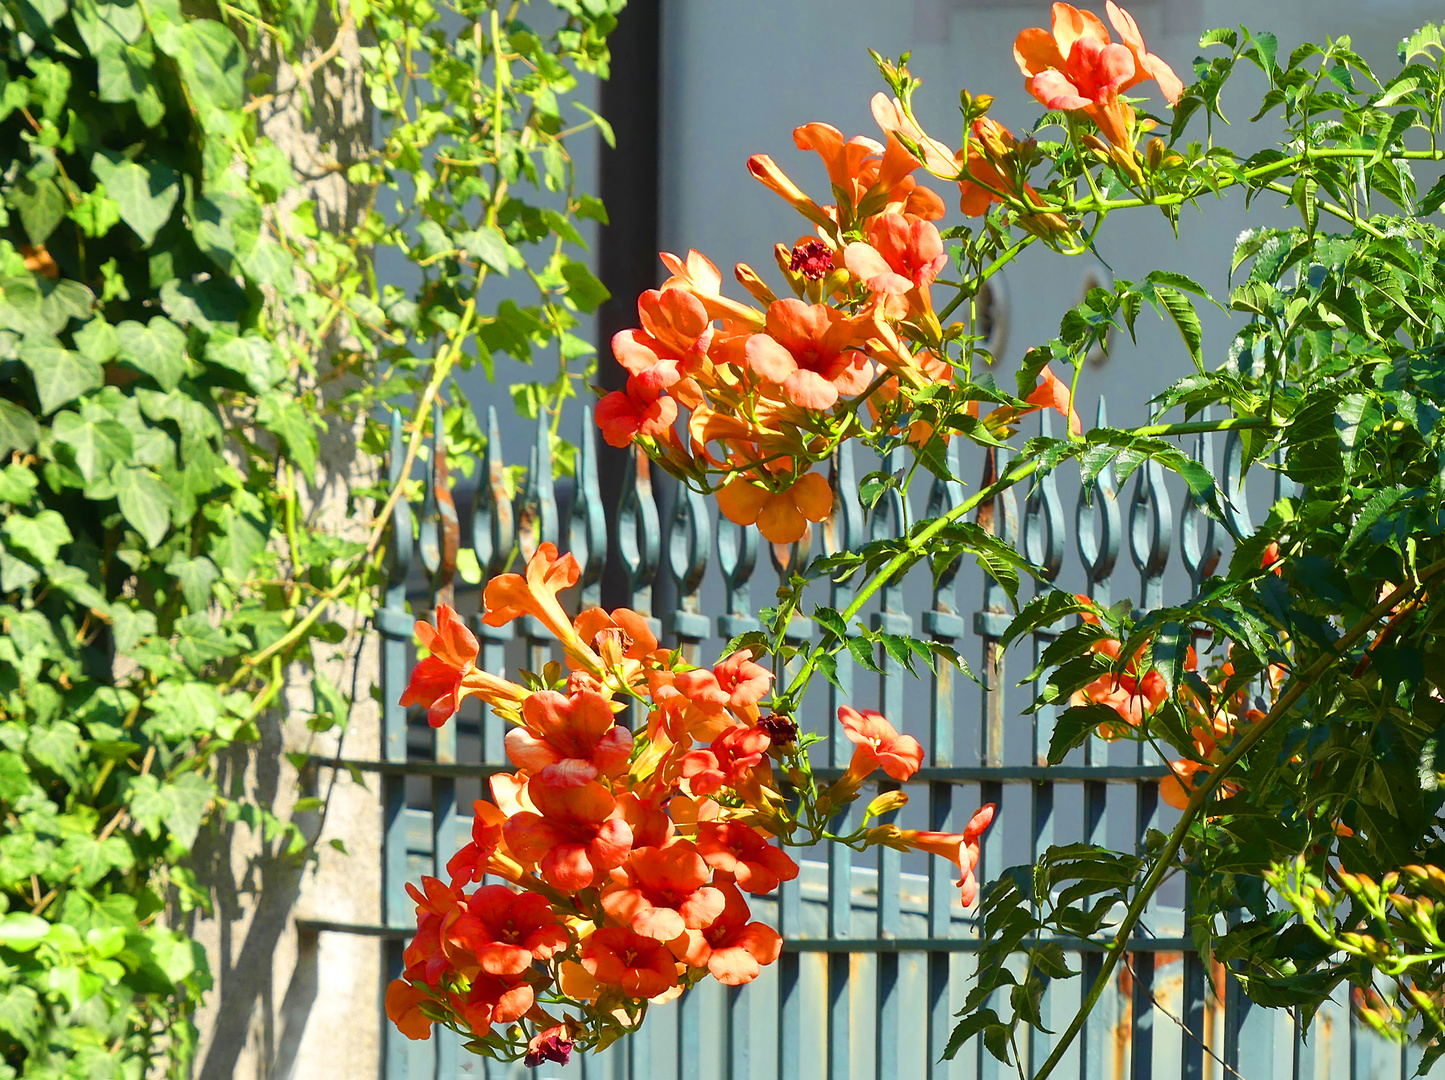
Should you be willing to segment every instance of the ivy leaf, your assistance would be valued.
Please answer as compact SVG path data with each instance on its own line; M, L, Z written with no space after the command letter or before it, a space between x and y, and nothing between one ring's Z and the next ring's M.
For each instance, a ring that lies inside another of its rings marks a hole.
M157 622L154 614L147 611L136 611L123 604L117 604L112 609L112 631L113 643L117 654L124 654L129 652L143 640L157 632Z
M56 415L52 424L52 433L57 441L71 447L75 457L75 462L85 480L89 482L108 474L113 465L129 457L134 449L131 432L117 420L87 417L72 411L65 411Z
M86 392L100 387L104 380L102 366L82 353L28 339L22 343L19 350L20 359L32 373L43 416L48 415Z
M307 411L298 400L279 393L269 393L262 398L258 407L257 419L260 424L282 439L293 461L299 466L309 482L314 482L319 447L315 425Z
M161 316L155 316L146 324L131 320L122 321L116 328L120 358L129 365L149 376L164 390L172 391L189 372L190 364L185 352L186 340L184 332L171 321Z
M13 451L27 452L34 446L39 437L39 426L32 414L17 404L6 399L0 398L0 456L8 456Z
M23 952L31 951L41 943L49 933L51 923L35 915L24 912L12 912L0 917L0 945Z
M7 502L15 506L28 505L39 482L35 472L13 462L0 471L0 501Z
M219 576L219 571L212 560L204 556L190 558L177 554L166 566L166 572L176 578L186 603L192 612L206 611L210 603L212 586Z
M213 731L223 711L223 706L219 693L211 684L195 681L171 680L162 683L146 702L153 714L142 727L151 736L178 742Z
M226 632L211 625L205 612L201 611L181 618L176 625L177 649L183 660L193 671L200 672L207 663L234 655L240 648Z
M510 248L500 231L490 225L483 225L477 229L458 234L453 238L456 246L471 258L483 263L504 276L508 276L510 271Z
M46 509L31 517L15 514L10 515L5 522L4 531L11 544L30 553L39 564L44 565L52 562L57 558L60 548L71 541L73 537L61 514L53 510Z
M41 1023L41 1012L38 994L31 988L21 983L9 987L0 998L0 1028L22 1043L27 1043L39 1034Z
M75 786L80 783L81 735L79 728L71 722L62 720L31 728L26 742L26 752L36 762Z
M562 266L562 275L568 286L567 296L582 311L590 314L611 297L610 291L597 279L586 265L580 262L572 261Z
M132 817L154 839L160 838L162 827L188 851L192 848L208 808L215 795L214 785L198 773L188 771L173 781L163 782L151 774L138 777L131 783L126 798Z
M222 23L208 19L188 19L166 25L155 37L162 51L175 60L183 73L189 90L198 103L208 107L202 111L203 124L210 110L240 110L243 101L245 65L240 45L233 33Z
M114 470L113 478L122 515L141 535L148 545L155 547L161 543L170 527L171 494L150 469L124 466Z
M52 177L37 175L33 168L10 189L8 200L18 213L22 227L32 243L43 244L64 217L68 208L68 202L58 183Z
M179 178L174 171L152 159L142 165L110 152L95 154L91 161L92 170L106 189L107 194L118 204L121 218L140 238L144 246L149 247L171 216L180 195Z
M111 836L102 840L88 834L68 837L57 854L57 859L68 864L73 870L77 884L87 888L93 886L113 870L127 872L134 865L134 856L128 842L120 836Z

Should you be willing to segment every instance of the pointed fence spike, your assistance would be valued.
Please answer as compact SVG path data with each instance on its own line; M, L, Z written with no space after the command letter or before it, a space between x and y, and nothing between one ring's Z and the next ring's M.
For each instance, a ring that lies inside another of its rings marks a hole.
M505 471L496 408L490 405L488 409L487 443L480 474L476 500L473 510L473 549L485 581L507 571L512 559L515 538L513 505L505 486Z
M429 575L434 604L453 602L453 584L460 541L460 524L449 478L443 406L437 401L433 409L429 462L427 468L427 488L422 511L421 550L423 564Z
M580 565L580 606L586 608L600 605L601 581L607 554L607 531L599 484L595 425L592 408L583 409L582 427L578 445L574 491L568 517L568 548Z
M1244 444L1241 432L1230 429L1225 438L1221 484L1224 508L1224 521L1227 529L1237 541L1252 534L1254 530L1245 483Z
M717 618L718 635L729 640L738 635L756 630L760 627L751 610L750 582L756 567L759 536L754 527L737 525L719 514L716 543L719 568L725 588L724 613Z
M1214 518L1205 512L1203 503L1190 493L1181 508L1180 522L1181 557L1189 573L1194 591L1198 592L1203 581L1213 574L1219 563L1221 552ZM1196 440L1192 458L1212 474L1214 466L1212 433L1201 433Z
M854 541L861 539L863 528L863 513L857 497L857 487L851 445L844 443L834 451L829 464L829 483L833 496L833 507L829 518L822 525L822 544L824 553L831 556L848 550Z
M415 556L415 546L411 505L405 497L398 499L393 511L388 543L389 565L388 583L392 590L403 590ZM399 410L392 409L390 421L390 447L388 461L388 484L393 487L400 481L402 464L405 456L402 419ZM404 604L404 596L388 597L388 604L396 599L398 605Z
M1169 495L1164 485L1162 466L1150 458L1139 467L1129 510L1129 542L1131 558L1141 574L1141 593L1135 616L1163 605L1163 575L1172 547L1172 515Z
M668 629L678 636L680 644L695 651L697 644L708 636L710 621L701 612L699 590L708 564L709 548L709 518L707 505L704 497L685 482L677 486L667 552L668 569L675 584L679 608L666 619Z
M623 481L621 502L617 522L617 548L627 580L628 592L632 608L651 619L656 631L661 626L651 616L651 587L659 567L661 540L659 517L651 482L650 461L642 450L636 448L629 457L629 465Z
M1022 531L1023 552L1026 558L1042 570L1044 581L1051 582L1056 579L1062 567L1065 523L1055 470L1049 469L1035 484L1026 501ZM1052 423L1050 411L1045 409L1039 412L1041 435L1046 438L1052 437Z
M529 456L528 477L523 491L519 496L520 507L516 515L519 543L524 560L529 560L543 543L556 544L558 539L558 519L554 488L550 433L544 412L539 412L534 443Z
M1116 566L1122 537L1121 513L1117 499L1112 463L1103 467L1092 481L1082 482L1075 511L1075 541L1080 560L1086 571L1088 597L1107 606L1110 598L1110 580ZM1101 395L1096 412L1096 427L1107 427L1106 402Z
M959 439L951 439L945 455L945 467L953 479L948 480L935 476L931 484L926 509L926 518L938 518L958 506L964 499L964 487L958 477L962 470ZM936 556L930 556L930 562L934 571L933 612L953 613L955 609L953 585L962 562L961 554L940 568ZM925 625L930 632L942 632Z

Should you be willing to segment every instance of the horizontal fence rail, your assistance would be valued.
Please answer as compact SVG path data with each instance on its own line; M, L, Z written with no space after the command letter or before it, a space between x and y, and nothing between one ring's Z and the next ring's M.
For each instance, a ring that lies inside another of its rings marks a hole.
M713 663L731 637L758 627L754 606L771 598L773 582L820 551L833 553L904 533L920 512L935 517L964 499L964 484L931 478L926 491L889 492L866 518L856 496L866 472L903 468L904 460L868 461L844 447L830 465L833 517L788 549L769 545L764 569L757 532L717 519L710 501L688 490L656 491L648 459L630 455L619 513L607 522L598 483L598 450L590 410L583 415L574 478L555 484L545 417L525 453L526 483L511 496L495 410L488 410L486 451L471 482L453 486L435 435L426 462L422 506L398 505L385 602L374 618L383 657L381 760L318 760L316 765L374 775L384 806L382 918L372 927L309 920L306 931L369 934L383 939L387 979L397 976L416 920L404 883L436 874L468 836L471 802L485 794L486 776L507 769L502 720L474 701L440 730L397 705L415 659L412 623L447 602L469 617L487 671L539 670L553 657L550 639L529 617L496 629L479 618L480 582L519 566L545 541L573 553L582 570L571 604L596 606L609 553L620 559L630 603L694 663ZM572 1075L610 1080L893 1080L994 1080L1016 1074L973 1043L952 1062L940 1057L970 984L981 928L961 907L951 865L883 848L862 856L836 844L802 852L800 876L752 906L785 937L782 957L747 988L705 983L650 1013L641 1033L566 1067L506 1065L471 1058L449 1032L411 1043L382 1018L385 1080ZM929 751L925 767L903 787L912 801L892 818L905 827L956 830L983 801L999 803L999 818L984 840L977 875L985 884L1009 865L1033 863L1050 844L1085 841L1122 848L1178 820L1158 798L1165 767L1145 745L1091 739L1061 766L1046 764L1056 707L1024 715L1035 688L1010 685L1009 668L1036 665L1051 635L1034 633L1007 665L1000 640L1013 610L1003 589L973 565L954 563L937 575L921 570L882 588L863 616L874 629L942 641L966 653L983 689L943 664L916 679L883 653L878 676L839 656L836 685L820 686L798 717L804 728L829 736L813 749L815 769L826 779L842 775L851 749L835 718L838 705L875 706ZM1194 1080L1396 1080L1412 1073L1416 1057L1353 1022L1344 998L1321 1009L1305 1039L1289 1011L1254 1009L1222 966L1203 964L1187 937L1182 884L1149 906L1122 966L1057 1074L1087 1080L1185 1077ZM1024 591L1066 587L1106 604L1130 597L1141 611L1197 588L1224 556L1225 532L1152 463L1138 469L1123 493L1107 468L1089 485L1056 470L979 508L979 524L1019 545L1042 576ZM1198 436L1190 449L1222 481L1230 528L1242 536L1253 529L1248 505L1280 494L1244 483L1240 440L1230 432L1218 463L1211 436ZM1084 978L1048 986L1040 1008L1047 1027L1061 1031L1102 963L1102 943L1059 939ZM956 439L947 456L952 475L990 481L1007 467L1007 451L983 452L970 468ZM1027 1074L1049 1055L1051 1037L1035 1033L1018 1048ZM819 582L816 600L840 610L851 600L851 584ZM400 420L392 419L392 482L404 458ZM798 617L788 632L796 642L814 638L812 622ZM1137 589L1121 582L1125 555L1137 573ZM1205 657L1222 646L1202 638L1195 643Z

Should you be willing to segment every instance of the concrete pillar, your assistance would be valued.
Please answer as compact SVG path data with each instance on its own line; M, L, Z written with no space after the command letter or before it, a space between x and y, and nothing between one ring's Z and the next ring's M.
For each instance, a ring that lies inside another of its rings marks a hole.
M338 646L317 645L316 668L355 700L347 730L313 734L304 722L313 712L311 666L293 665L277 706L260 718L261 742L235 750L223 764L222 788L230 797L254 802L298 826L315 851L311 859L286 850L286 836L268 838L245 820L222 826L198 847L197 869L214 908L209 917L197 913L193 932L204 942L215 982L198 1021L202 1035L194 1075L201 1080L373 1080L380 1072L381 948L377 938L331 931L298 933L297 919L373 925L380 921L381 815L377 775L355 782L345 770L296 770L287 753L374 760L380 756L379 712L370 692L378 680L378 647L373 635L352 633ZM346 183L344 165L369 150L372 132L355 28L328 22L329 5L324 5L302 63L317 64L307 86L298 86L292 66L262 51L253 66L276 77L276 94L257 109L260 130L288 156L299 184L274 211L285 216L303 199L315 200L322 229L345 231L361 211L361 196ZM321 443L321 467L305 497L311 526L351 537L365 537L373 507L351 501L355 488L372 480L375 463L358 450L363 418L332 415ZM313 796L324 800L323 809L296 811L297 800ZM332 400L348 388L345 378L325 384ZM355 613L339 606L334 617L352 630ZM332 350L350 343L334 339Z

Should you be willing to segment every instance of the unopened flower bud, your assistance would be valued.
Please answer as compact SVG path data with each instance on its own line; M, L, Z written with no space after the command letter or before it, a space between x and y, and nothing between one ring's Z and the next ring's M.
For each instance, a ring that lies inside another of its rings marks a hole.
M868 805L865 811L865 818L879 817L897 811L907 804L909 800L907 794L901 790L885 791L873 799Z
M1151 170L1158 169L1163 161L1165 146L1162 140L1156 138L1151 140L1148 145L1147 159Z
M777 297L769 287L749 265L739 262L735 267L735 275L740 284L756 299L761 303L769 305L776 301Z
M1084 135L1081 140L1085 147L1104 158L1109 157L1111 149L1110 145L1102 139L1096 135L1090 133Z

